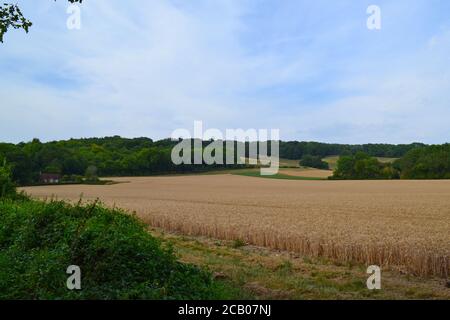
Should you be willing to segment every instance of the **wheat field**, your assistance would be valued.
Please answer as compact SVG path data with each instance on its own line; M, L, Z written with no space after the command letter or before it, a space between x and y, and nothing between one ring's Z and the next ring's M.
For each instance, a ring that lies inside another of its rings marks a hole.
M333 175L333 171L329 170L325 170L309 168L303 168L299 169L289 168L290 169L279 168L279 173L291 176L311 178L323 178L325 179Z
M121 178L114 178L120 184L91 186L87 185L49 186L23 188L27 193L40 198L55 197L76 202L81 196L86 200L99 199L107 205L120 207L136 212L137 216L152 226L189 235L199 235L229 240L243 240L250 244L295 252L306 256L323 257L343 263L354 262L370 265L374 264L417 275L448 277L450 269L450 181L311 181L264 179L225 174L215 175Z

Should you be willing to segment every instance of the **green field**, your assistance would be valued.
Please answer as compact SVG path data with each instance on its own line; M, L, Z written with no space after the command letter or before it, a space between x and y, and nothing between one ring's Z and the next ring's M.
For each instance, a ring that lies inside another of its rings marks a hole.
M290 159L280 158L279 161L279 166L282 168L300 168L299 161L301 160L294 160ZM243 158L246 164L250 164L249 163L250 158ZM258 166L262 165L261 164L259 160L258 162Z

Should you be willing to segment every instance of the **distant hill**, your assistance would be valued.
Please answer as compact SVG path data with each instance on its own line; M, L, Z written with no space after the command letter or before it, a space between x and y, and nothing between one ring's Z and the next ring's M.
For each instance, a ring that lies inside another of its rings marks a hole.
M75 181L85 174L88 167L94 166L99 176L138 176L169 173L181 173L198 171L215 170L226 167L223 165L174 165L171 160L171 150L179 142L166 139L157 141L144 137L130 139L117 136L110 137L75 139L47 142L43 143L37 139L17 144L5 143L0 143L0 161L6 160L13 168L13 178L20 185L36 183L41 173L59 174L65 180ZM352 145L342 144L331 144L316 142L280 141L280 166L297 167L299 159L306 155L320 156L322 158L356 153L360 151L364 152L371 156L387 158L399 158L411 150L425 146L424 144L416 143L405 145L377 144ZM226 165L227 168L241 168L245 165ZM204 141L203 146L209 145L210 141ZM328 158L331 163L333 158Z

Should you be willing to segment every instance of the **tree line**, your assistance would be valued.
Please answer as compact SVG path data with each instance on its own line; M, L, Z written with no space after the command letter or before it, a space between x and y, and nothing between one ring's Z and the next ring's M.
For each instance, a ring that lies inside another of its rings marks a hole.
M172 148L179 142L168 139L157 141L147 138L140 138L128 139L117 136L101 138L73 139L62 141L42 142L35 138L29 142L16 144L6 143L0 143L0 161L6 161L12 169L12 176L15 183L19 185L25 185L37 183L42 173L61 175L66 181L80 181L81 177L97 175L102 176L141 176L166 173L182 173L215 170L226 165L174 165L171 160ZM243 165L227 165L226 168L237 168ZM204 141L202 145L206 146L210 142Z
M171 160L171 150L179 142L168 139L156 141L144 137L131 139L115 136L111 137L75 139L42 143L37 139L16 144L0 143L0 163L6 162L11 168L13 181L20 186L39 182L40 174L45 173L59 174L69 180L75 180L94 171L100 176L138 176L169 173L186 173L225 168L240 168L244 165L174 165ZM356 145L330 144L315 142L286 142L280 141L280 158L302 160L302 165L315 167L326 168L321 158L331 155L340 155L342 159L338 162L336 178L434 178L447 177L449 172L449 145L429 146L417 143L406 145L374 144ZM371 157L397 157L401 159L393 164L382 164ZM249 144L246 143L246 156L248 156ZM209 145L210 141L203 141L203 146ZM224 148L224 155L229 151Z
M316 142L309 142L289 141L289 142L280 142L280 154L283 158L295 160L303 158L306 155L318 156L322 158L329 156L344 155L350 155L355 154L358 152L362 152L373 157L380 157L399 158L406 154L409 151L416 148L424 147L426 145L421 143L401 144L396 145L392 144L361 144L357 145L345 144L335 144Z
M369 155L363 152L357 152L357 154L341 156L337 162L337 166L333 174L332 179L354 180L371 179L396 179L400 178L400 170L391 163L381 163L377 158L369 156Z
M349 155L341 156L338 161L332 179L450 179L450 144L436 145L419 147L412 149L399 159L391 163L382 163L376 158L372 157L365 153L359 152L353 155Z

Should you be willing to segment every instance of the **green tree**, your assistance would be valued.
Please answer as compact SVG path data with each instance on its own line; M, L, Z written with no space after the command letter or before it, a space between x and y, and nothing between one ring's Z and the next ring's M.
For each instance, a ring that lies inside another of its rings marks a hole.
M402 158L394 163L394 166L399 168L401 172L401 179L450 179L450 144L445 144L443 145L439 145L417 148L410 151Z
M11 28L16 29L23 29L28 34L29 29L32 25L32 22L25 18L22 13L18 5L14 4L5 3L0 5L0 42L4 43L3 42L5 33ZM83 0L68 0L69 2L74 3L79 2L77 3L82 3Z
M59 161L55 159L49 164L49 165L45 167L44 171L45 173L60 174L62 173L61 165Z
M320 156L304 155L300 161L300 165L302 166L320 169L329 169L329 165L327 162L323 161L321 157Z
M0 5L0 42L3 42L4 38L4 34L8 31L9 28L19 29L23 29L28 33L29 29L32 25L32 23L24 17L18 5L14 4L8 4L4 3L6 4Z
M334 179L395 179L399 177L398 171L390 164L383 164L376 159L362 152L359 152L354 155L345 156L341 156L338 161L333 176Z
M86 169L85 176L86 181L91 182L95 182L99 180L98 175L98 170L96 166L91 165Z
M0 198L7 197L11 196L16 194L16 191L15 186L12 180L12 174L11 167L6 163L6 159L3 159L3 163L0 167Z

